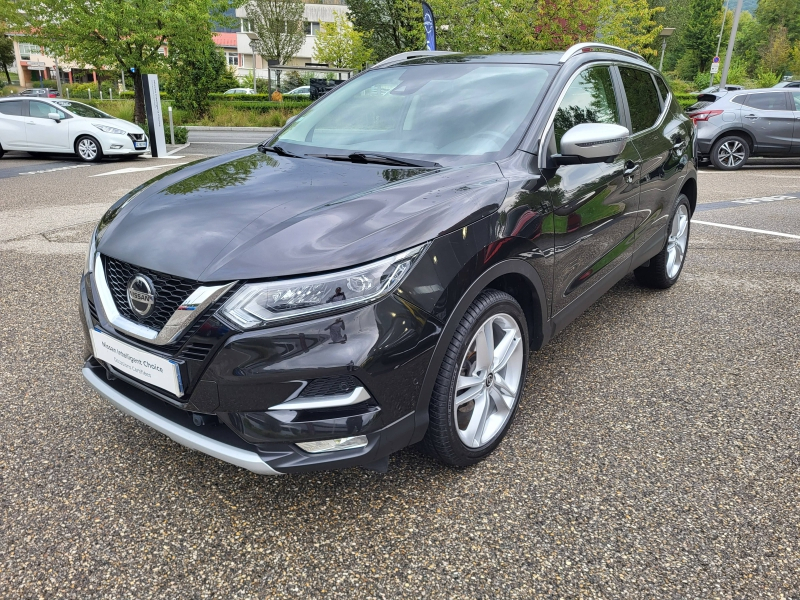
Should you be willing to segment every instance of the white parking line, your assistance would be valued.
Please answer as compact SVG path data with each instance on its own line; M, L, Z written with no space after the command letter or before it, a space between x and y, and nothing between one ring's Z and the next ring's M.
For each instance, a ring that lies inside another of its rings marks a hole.
M154 170L164 168L170 168L187 163L174 163L172 164L158 165L147 167L135 167L125 168L107 172L92 175L89 177L96 177L122 174Z
M691 223L696 224L705 225L742 231L750 232L796 239L800 239L800 235L788 234L779 232L749 228L731 225L722 224L710 222L700 221L692 219Z
M32 171L25 172L21 172L17 175L27 175L48 173L52 172L68 170L85 167L92 166L88 164L76 164L62 167Z
M751 170L747 170L746 172L748 176L754 176L774 178L800 179L800 175L774 175L767 173L761 173L755 172ZM705 171L699 170L698 173L701 174L710 174L729 175L730 173L726 171Z

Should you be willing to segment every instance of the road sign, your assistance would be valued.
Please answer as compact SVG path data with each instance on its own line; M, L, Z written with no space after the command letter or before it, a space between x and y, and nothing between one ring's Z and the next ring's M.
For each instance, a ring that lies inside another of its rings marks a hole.
M34 67L44 67L46 63L39 61L29 61L27 65L29 68Z
M713 63L718 64L720 62L720 58L719 56L715 56L712 61Z
M719 69L719 62L716 62L712 63L710 71L711 74L715 74L718 73Z

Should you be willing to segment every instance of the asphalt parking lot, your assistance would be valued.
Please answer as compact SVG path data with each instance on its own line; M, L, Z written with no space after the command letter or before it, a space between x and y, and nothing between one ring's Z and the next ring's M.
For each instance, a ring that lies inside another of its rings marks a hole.
M388 475L354 470L265 478L189 450L115 410L82 382L76 296L88 239L97 219L119 196L169 167L258 142L264 135L193 133L189 144L169 157L83 166L75 161L10 153L0 160L0 598L445 598L624 597L687 598L800 597L800 161L760 161L736 174L700 169L700 204L694 216L686 267L678 284L666 292L646 290L627 277L533 358L524 399L510 433L491 459L464 471L445 468L411 448L392 456Z

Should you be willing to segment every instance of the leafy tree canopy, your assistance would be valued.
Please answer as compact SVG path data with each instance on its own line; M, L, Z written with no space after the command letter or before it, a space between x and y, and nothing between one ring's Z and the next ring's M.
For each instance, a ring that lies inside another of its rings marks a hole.
M321 30L317 36L314 57L315 62L326 63L337 68L361 69L367 63L371 61L372 53L364 44L364 34L355 30L344 13L335 13L333 22L322 24Z
M211 39L213 24L224 20L224 11L233 6L232 0L183 0L176 2L169 0L19 0L28 20L27 31L31 39L46 46L52 54L81 65L128 70L135 69L136 73L153 72L165 63L165 57L158 51L162 46L193 47ZM140 77L135 77L135 120L140 123L144 121L144 108Z

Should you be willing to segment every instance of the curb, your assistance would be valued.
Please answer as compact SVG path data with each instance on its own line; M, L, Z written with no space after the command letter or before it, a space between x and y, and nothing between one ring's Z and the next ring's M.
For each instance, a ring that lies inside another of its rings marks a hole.
M222 127L200 126L186 126L187 131L229 131L252 132L277 132L282 128L276 127Z

